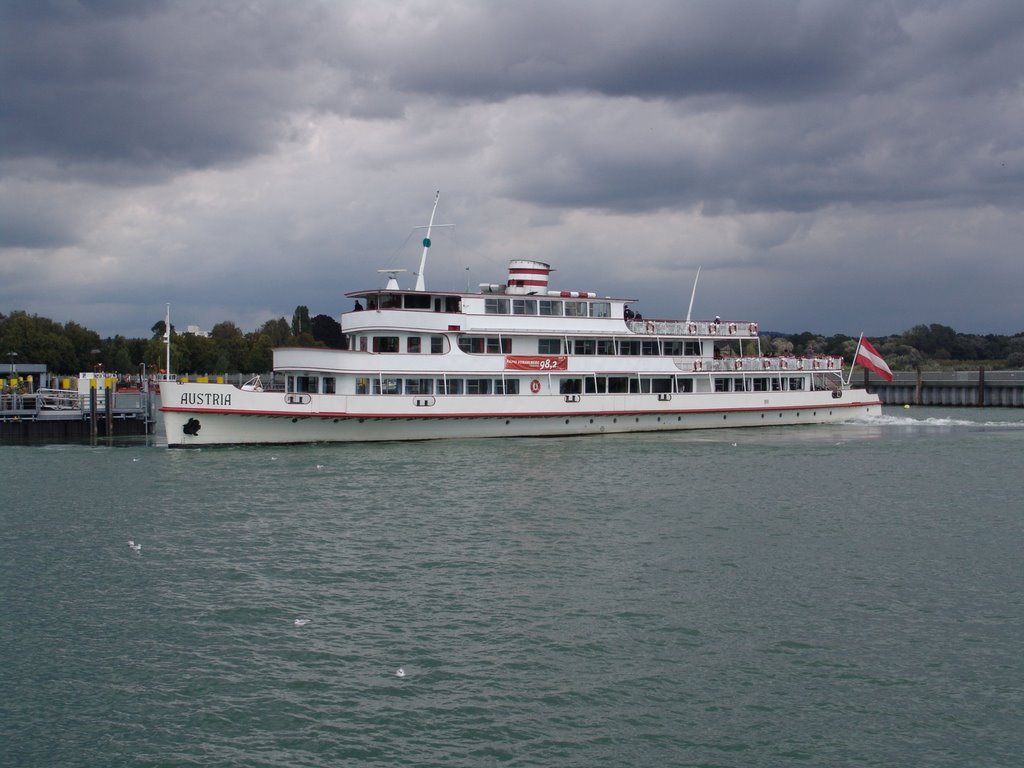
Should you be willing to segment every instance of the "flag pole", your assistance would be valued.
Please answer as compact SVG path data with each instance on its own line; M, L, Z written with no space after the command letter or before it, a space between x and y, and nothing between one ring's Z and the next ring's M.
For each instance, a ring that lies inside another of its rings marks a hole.
M846 383L846 387L849 387L852 380L852 375L861 346L864 334L861 332L855 352L853 359L851 362L851 367L849 375Z

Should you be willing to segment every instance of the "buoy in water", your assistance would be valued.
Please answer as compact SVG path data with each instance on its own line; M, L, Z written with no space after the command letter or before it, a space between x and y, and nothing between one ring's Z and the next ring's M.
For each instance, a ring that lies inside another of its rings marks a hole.
M904 404L903 408L906 410L908 410L910 409L910 405L908 404Z

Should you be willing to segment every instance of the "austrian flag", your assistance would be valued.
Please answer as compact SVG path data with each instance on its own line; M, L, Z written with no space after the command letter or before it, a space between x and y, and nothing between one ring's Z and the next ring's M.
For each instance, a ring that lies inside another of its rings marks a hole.
M854 362L874 372L887 381L892 381L893 377L892 372L882 357L867 339L862 338Z

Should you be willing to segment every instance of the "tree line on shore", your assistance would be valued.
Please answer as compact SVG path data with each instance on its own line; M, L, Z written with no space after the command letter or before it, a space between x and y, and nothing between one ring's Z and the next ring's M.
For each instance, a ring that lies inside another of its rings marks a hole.
M149 373L165 368L164 320L154 323L150 338L128 338L119 335L102 340L99 334L72 321L61 323L19 310L6 315L0 311L0 362L11 364L44 364L53 375L101 370L113 373L138 374L144 364ZM264 372L272 369L272 349L283 345L344 349L345 341L339 322L326 314L310 317L308 307L298 306L290 322L283 317L269 320L257 329L246 334L232 321L219 322L205 335L181 332L171 324L172 372L197 374ZM991 369L1024 369L1024 332L1013 335L960 333L946 325L917 325L901 333L871 340L893 370L962 369L984 367ZM829 336L804 332L795 334L773 333L761 334L761 352L770 354L803 356L809 354L842 356L849 364L858 338L840 334ZM743 353L757 352L748 345Z

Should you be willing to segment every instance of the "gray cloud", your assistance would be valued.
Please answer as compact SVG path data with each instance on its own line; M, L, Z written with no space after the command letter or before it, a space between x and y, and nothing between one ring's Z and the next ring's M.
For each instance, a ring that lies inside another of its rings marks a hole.
M1016 267L1024 175L1020 72L1024 70L1024 5L1011 0L938 0L645 2L629 6L608 2L287 2L272 0L68 3L7 0L0 9L0 309L22 308L130 334L148 329L168 299L203 323L289 313L298 302L336 313L342 291L363 287L398 256L393 249L412 223L420 223L433 189L445 189L442 210L460 225L455 251L439 257L431 274L457 288L467 276L501 280L501 260L528 252L551 260L576 287L653 297L649 308L673 313L698 264L705 264L707 301L773 322L849 330L866 313L887 333L932 320L968 330L1021 330L1016 304L1024 281ZM821 300L827 319L788 296L800 289Z

